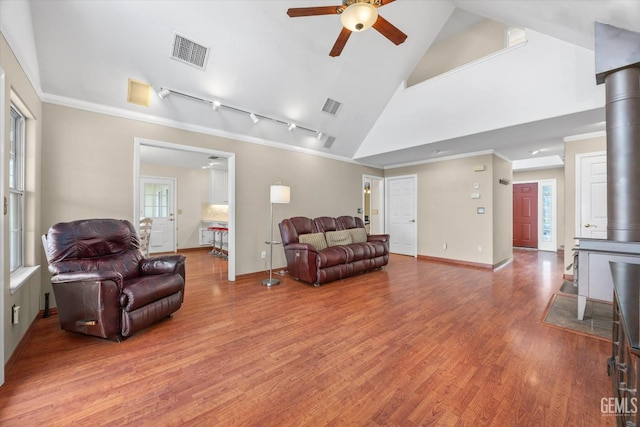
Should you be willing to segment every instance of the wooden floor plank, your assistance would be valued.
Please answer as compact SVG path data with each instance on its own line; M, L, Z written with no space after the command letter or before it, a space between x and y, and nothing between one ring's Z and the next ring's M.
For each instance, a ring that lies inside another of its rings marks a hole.
M514 261L497 271L393 255L389 265L382 270L315 287L281 276L281 285L270 288L261 285L262 275L226 281L226 262L201 251L187 251L187 287L184 306L171 317L119 343L60 331L57 316L37 320L31 336L0 389L0 426L59 425L196 425L289 426L309 425L570 426L614 426L615 418L600 413L600 398L611 396L611 384L605 368L611 345L605 341L546 326L540 321L552 295L562 285L563 261L555 253L515 250Z

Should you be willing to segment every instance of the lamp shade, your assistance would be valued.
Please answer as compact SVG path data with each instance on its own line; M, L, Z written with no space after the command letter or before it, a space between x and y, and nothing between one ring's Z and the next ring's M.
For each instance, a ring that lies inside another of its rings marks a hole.
M350 5L345 9L341 15L341 21L343 26L351 31L360 32L358 31L363 31L371 27L376 21L378 17L377 9L371 4L358 2Z
M290 187L284 185L274 184L276 185L271 185L270 190L270 199L271 203L290 203Z

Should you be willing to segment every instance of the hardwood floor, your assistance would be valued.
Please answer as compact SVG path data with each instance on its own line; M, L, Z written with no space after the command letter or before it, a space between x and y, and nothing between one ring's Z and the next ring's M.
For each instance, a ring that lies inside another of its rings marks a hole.
M616 418L601 415L601 398L611 396L611 382L605 371L611 343L544 325L540 322L551 296L562 285L563 261L555 253L515 250L513 262L495 272L479 268L457 266L395 255L385 269L313 288L284 276L280 285L270 289L259 284L267 274L226 282L226 263L201 251L187 252L187 287L184 305L174 316L119 343L68 333L59 329L57 316L37 320L30 340L0 389L0 426L60 425L267 426L365 425L370 426L614 426Z

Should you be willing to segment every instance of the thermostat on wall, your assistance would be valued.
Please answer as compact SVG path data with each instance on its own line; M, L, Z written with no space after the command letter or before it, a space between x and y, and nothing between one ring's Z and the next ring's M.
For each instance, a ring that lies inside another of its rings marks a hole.
M485 208L483 207L477 207L477 214L484 214L485 212Z

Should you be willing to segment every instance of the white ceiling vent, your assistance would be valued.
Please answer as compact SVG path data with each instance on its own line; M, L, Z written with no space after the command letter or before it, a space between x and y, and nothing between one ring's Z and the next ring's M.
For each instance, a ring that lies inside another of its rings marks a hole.
M322 111L332 115L336 117L337 113L342 105L341 103L337 101L330 98L327 98L322 108Z
M171 57L179 61L186 63L202 70L205 70L210 48L196 42L178 33L174 33L174 38Z
M325 148L330 149L333 144L336 138L335 136L328 136L323 146Z

